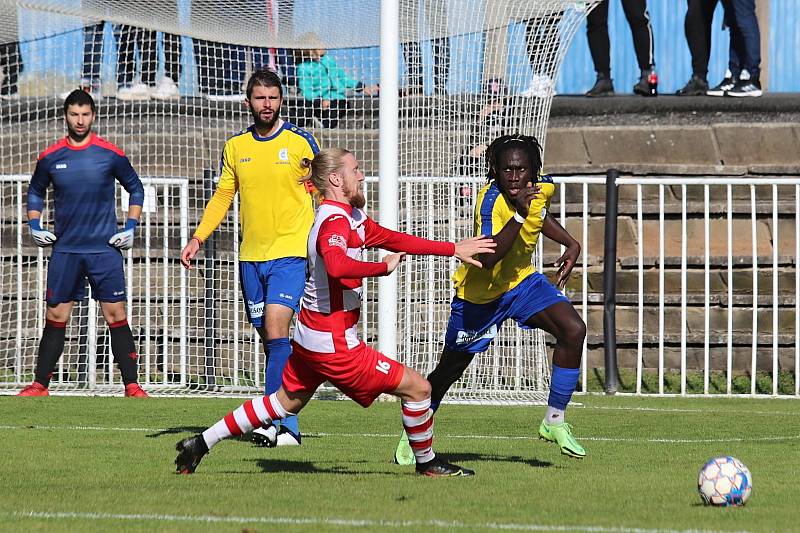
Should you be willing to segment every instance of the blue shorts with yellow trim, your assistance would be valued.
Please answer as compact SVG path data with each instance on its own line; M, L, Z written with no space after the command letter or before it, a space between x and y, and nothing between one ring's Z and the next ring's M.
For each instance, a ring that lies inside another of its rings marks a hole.
M306 275L306 259L299 257L288 257L267 261L240 261L239 266L242 293L248 320L253 326L259 328L265 326L263 321L265 306L269 304L279 304L293 309L296 314L299 310L300 302L304 290Z
M531 329L524 323L533 315L559 302L569 301L542 273L534 272L515 287L494 301L483 304L475 304L457 297L452 298L451 311L444 343L448 349L461 352L476 353L484 352L488 349L504 321L508 319L514 319L522 329Z

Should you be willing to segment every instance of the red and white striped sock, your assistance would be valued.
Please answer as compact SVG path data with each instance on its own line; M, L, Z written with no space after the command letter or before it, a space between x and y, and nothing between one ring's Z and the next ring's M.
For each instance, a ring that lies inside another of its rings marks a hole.
M417 463L422 463L430 461L435 457L432 447L433 435L433 412L430 408L431 402L430 398L419 402L401 402L402 410L402 421L412 449L415 455Z
M259 426L263 423L267 423L284 418L293 414L286 411L277 399L276 392L268 396L264 396L248 400L238 408L228 414L222 419L206 430L202 434L206 444L209 449L223 439L235 437L248 432Z

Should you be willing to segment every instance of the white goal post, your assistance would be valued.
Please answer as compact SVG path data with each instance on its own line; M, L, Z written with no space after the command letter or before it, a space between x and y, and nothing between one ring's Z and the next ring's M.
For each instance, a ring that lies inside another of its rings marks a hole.
M30 381L43 322L46 253L34 247L24 226L24 197L37 155L62 134L60 95L80 85L99 98L97 132L124 150L152 192L127 263L130 320L141 358L140 374L146 389L157 394L254 394L263 384L263 353L242 308L235 265L238 252L238 213L235 207L215 234L213 248L198 257L198 268L186 273L177 261L180 248L196 226L214 186L213 177L225 138L251 121L242 103L242 87L250 72L264 65L278 70L287 86L283 116L313 132L322 147L339 145L353 150L370 178L367 199L379 220L404 231L431 238L455 240L471 234L473 198L485 180L484 149L493 136L514 131L536 135L545 146L547 120L561 62L586 13L598 2L563 0L322 0L315 1L257 0L143 2L92 0L71 4L42 0L0 1L0 43L17 61L1 75L13 86L0 102L3 125L0 140L0 283L3 289L0 317L0 392L11 392ZM405 264L379 298L376 280L366 281L362 326L364 340L379 347L425 374L436 366L447 321L454 260L417 258ZM480 355L448 398L452 401L542 402L548 387L548 357L543 335L507 327L489 352ZM65 349L51 388L55 392L118 393L119 381L96 306L83 302L74 309ZM327 112L308 94L298 67L310 60L306 48L321 43L348 81L342 86L341 108ZM380 42L390 12L395 12L396 42ZM380 86L380 97L369 96L364 89ZM51 203L43 216L53 216Z

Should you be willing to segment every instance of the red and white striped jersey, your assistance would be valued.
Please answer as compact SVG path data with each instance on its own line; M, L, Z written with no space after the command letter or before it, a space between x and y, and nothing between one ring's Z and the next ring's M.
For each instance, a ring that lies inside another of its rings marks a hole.
M359 320L363 278L388 274L388 265L384 262L366 262L362 260L364 249L379 247L390 251L414 254L453 256L455 251L454 243L433 241L386 229L367 216L363 210L338 202L324 200L318 209L308 240L307 279L300 312L294 334L294 341L307 350L319 353L346 352L362 343L357 334L357 324Z

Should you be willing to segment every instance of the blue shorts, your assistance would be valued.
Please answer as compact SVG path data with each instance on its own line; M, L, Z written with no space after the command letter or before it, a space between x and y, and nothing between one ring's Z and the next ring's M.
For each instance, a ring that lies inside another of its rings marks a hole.
M480 353L488 349L504 321L510 318L515 320L522 329L530 329L525 323L533 315L559 302L569 301L543 274L536 272L525 278L521 283L492 302L481 304L472 303L457 297L453 298L445 341L446 347L451 350L472 353Z
M300 302L304 290L306 275L306 259L298 257L288 257L267 261L240 261L239 266L241 288L248 320L252 325L259 328L264 326L263 317L266 304L279 304L293 309L296 314L299 310Z
M117 302L126 300L126 291L123 264L123 257L120 251L114 248L104 252L90 253L75 253L53 252L49 260L47 278L47 303L52 305L84 299L87 278L91 287L92 298L101 302Z

